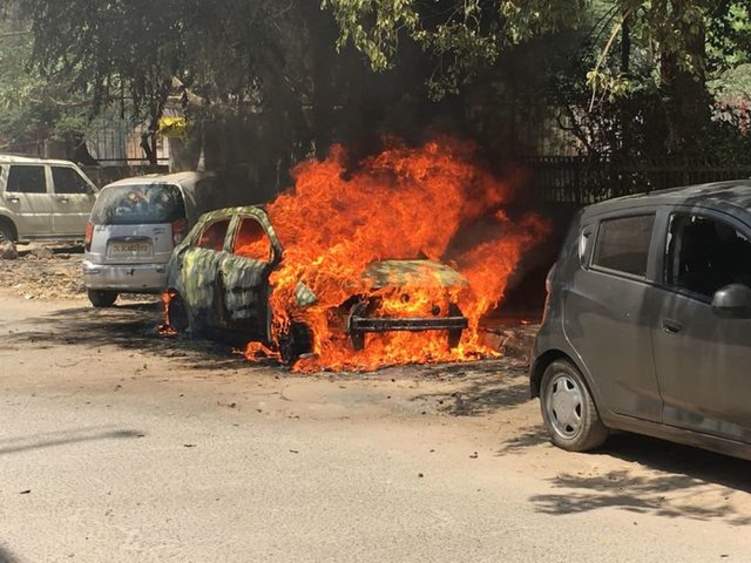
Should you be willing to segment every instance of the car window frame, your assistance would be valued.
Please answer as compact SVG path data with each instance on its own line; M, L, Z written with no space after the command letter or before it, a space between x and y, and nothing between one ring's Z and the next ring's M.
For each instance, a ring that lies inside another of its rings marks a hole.
M200 224L199 224L195 234L190 243L190 248L195 249L206 250L214 252L227 252L228 240L235 218L232 214L225 216L217 217ZM223 242L222 250L217 250L213 248L208 248L197 245L203 233L209 228L215 224L223 221L227 221L228 225Z
M257 259L241 256L234 253L234 245L239 234L243 220L248 219L254 220L260 225L268 239L271 253L266 263L270 265L277 263L277 251L273 239L266 226L258 217L250 213L239 213L234 216L234 222L231 233L228 231L229 240L225 244L225 250L234 257L241 259L252 260L259 262L264 262Z
M666 292L682 296L706 305L711 305L712 297L691 291L687 289L672 285L667 283L666 274L666 269L668 237L673 216L678 214L695 215L724 223L740 232L751 241L751 226L733 215L714 208L692 205L678 205L666 207L663 211L664 217L660 247L658 269L658 286Z
M610 212L598 217L592 231L589 246L586 253L586 269L599 273L648 284L653 284L655 280L655 246L658 239L658 228L661 223L658 209L651 207L642 207ZM602 224L608 221L646 216L654 216L652 231L648 248L646 271L644 276L600 266L594 263L595 253L600 240ZM579 238L577 238L577 255L578 251Z
M48 164L49 172L49 177L48 181L51 191L49 192L54 195L67 196L79 196L83 195L86 196L95 194L96 192L87 176L77 167L73 165L61 164ZM56 186L54 178L54 168L59 168L71 170L81 179L87 190L83 192L65 193L58 193L56 190Z
M18 194L26 196L31 196L52 195L51 176L51 171L46 163L31 163L25 162L21 163L11 162L4 164L7 168L7 172L5 176L5 182L3 188L3 193L8 194ZM13 167L31 167L42 168L45 185L45 191L41 192L29 192L13 191L8 189L11 171L12 171Z

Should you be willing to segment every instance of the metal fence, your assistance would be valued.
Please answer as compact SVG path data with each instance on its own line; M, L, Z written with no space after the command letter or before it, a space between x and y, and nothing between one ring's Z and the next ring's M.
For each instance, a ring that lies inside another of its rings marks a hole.
M578 157L556 157L532 157L523 161L526 168L531 172L538 197L543 203L585 205L620 196L646 192L678 186L745 178L751 178L751 165L744 164L732 165L719 165L705 162L665 160L636 163Z
M89 151L96 160L104 165L131 164L148 164L147 156L141 145L142 135L146 130L145 126L128 127L120 122L111 125L90 129L86 135L86 141ZM157 164L166 166L169 162L168 144L161 137L157 135Z

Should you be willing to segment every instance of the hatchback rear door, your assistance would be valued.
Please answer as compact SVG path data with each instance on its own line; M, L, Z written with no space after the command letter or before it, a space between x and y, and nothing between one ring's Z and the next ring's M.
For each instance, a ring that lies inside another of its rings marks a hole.
M164 264L168 261L174 246L174 230L183 226L185 221L185 210L181 191L177 186L162 184L111 185L102 190L92 210L90 220L93 224L93 236L89 251L90 260L99 264L125 265L134 264Z
M215 213L201 221L195 228L198 232L193 235L191 244L182 250L182 255L175 258L178 258L181 295L191 314L202 319L203 324L218 328L222 327L224 314L221 308L223 297L218 286L223 264L231 255L227 250L232 215L221 213Z
M600 407L619 414L655 421L659 421L662 405L653 364L650 327L652 323L652 313L644 303L652 286L654 245L653 228L656 213L653 209L623 211L600 218L594 226L594 233L585 230L581 234L579 253L585 266L575 270L564 294L564 319L566 336L577 351L591 374L601 399Z
M227 328L242 329L250 338L264 340L268 338L270 314L268 309L269 275L281 258L282 249L265 213L259 209L246 209L238 215L232 225L229 243L230 253L220 264L218 285L221 291L222 301L220 309L223 317L223 323Z
M666 213L663 241L663 278L658 297L650 304L657 314L653 334L656 367L664 403L663 422L672 426L751 443L751 320L719 317L712 309L711 300L716 290L737 282L751 287L751 229L736 219L721 213L693 208L675 208Z

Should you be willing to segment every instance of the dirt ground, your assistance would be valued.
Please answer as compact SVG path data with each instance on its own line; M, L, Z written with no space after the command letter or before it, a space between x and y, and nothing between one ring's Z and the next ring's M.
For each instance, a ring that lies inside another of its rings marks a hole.
M0 292L0 561L60 560L250 560L529 560L582 561L747 560L751 541L751 485L746 462L655 440L624 434L612 436L601 451L584 456L552 448L541 430L537 402L529 400L526 371L519 360L497 360L455 365L398 367L371 374L318 374L299 377L272 363L250 364L219 344L157 337L158 305L155 301L129 302L110 310L94 310L82 299L26 299L7 289Z
M81 263L83 259L83 248L78 245L40 244L18 245L19 258L12 260L0 260L0 287L28 300L37 299L60 299L79 298L86 293L81 278Z

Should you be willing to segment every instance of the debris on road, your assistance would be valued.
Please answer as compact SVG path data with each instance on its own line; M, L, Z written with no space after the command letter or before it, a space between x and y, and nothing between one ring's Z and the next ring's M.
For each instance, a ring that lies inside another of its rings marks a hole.
M18 257L18 253L16 247L11 241L5 241L0 244L0 260L16 260Z
M56 253L51 247L34 247L17 252L16 259L8 260L0 260L0 287L11 288L19 295L27 299L64 298L78 297L83 295L85 291L81 275L81 262L84 254ZM0 257L5 258L5 242L0 247Z

